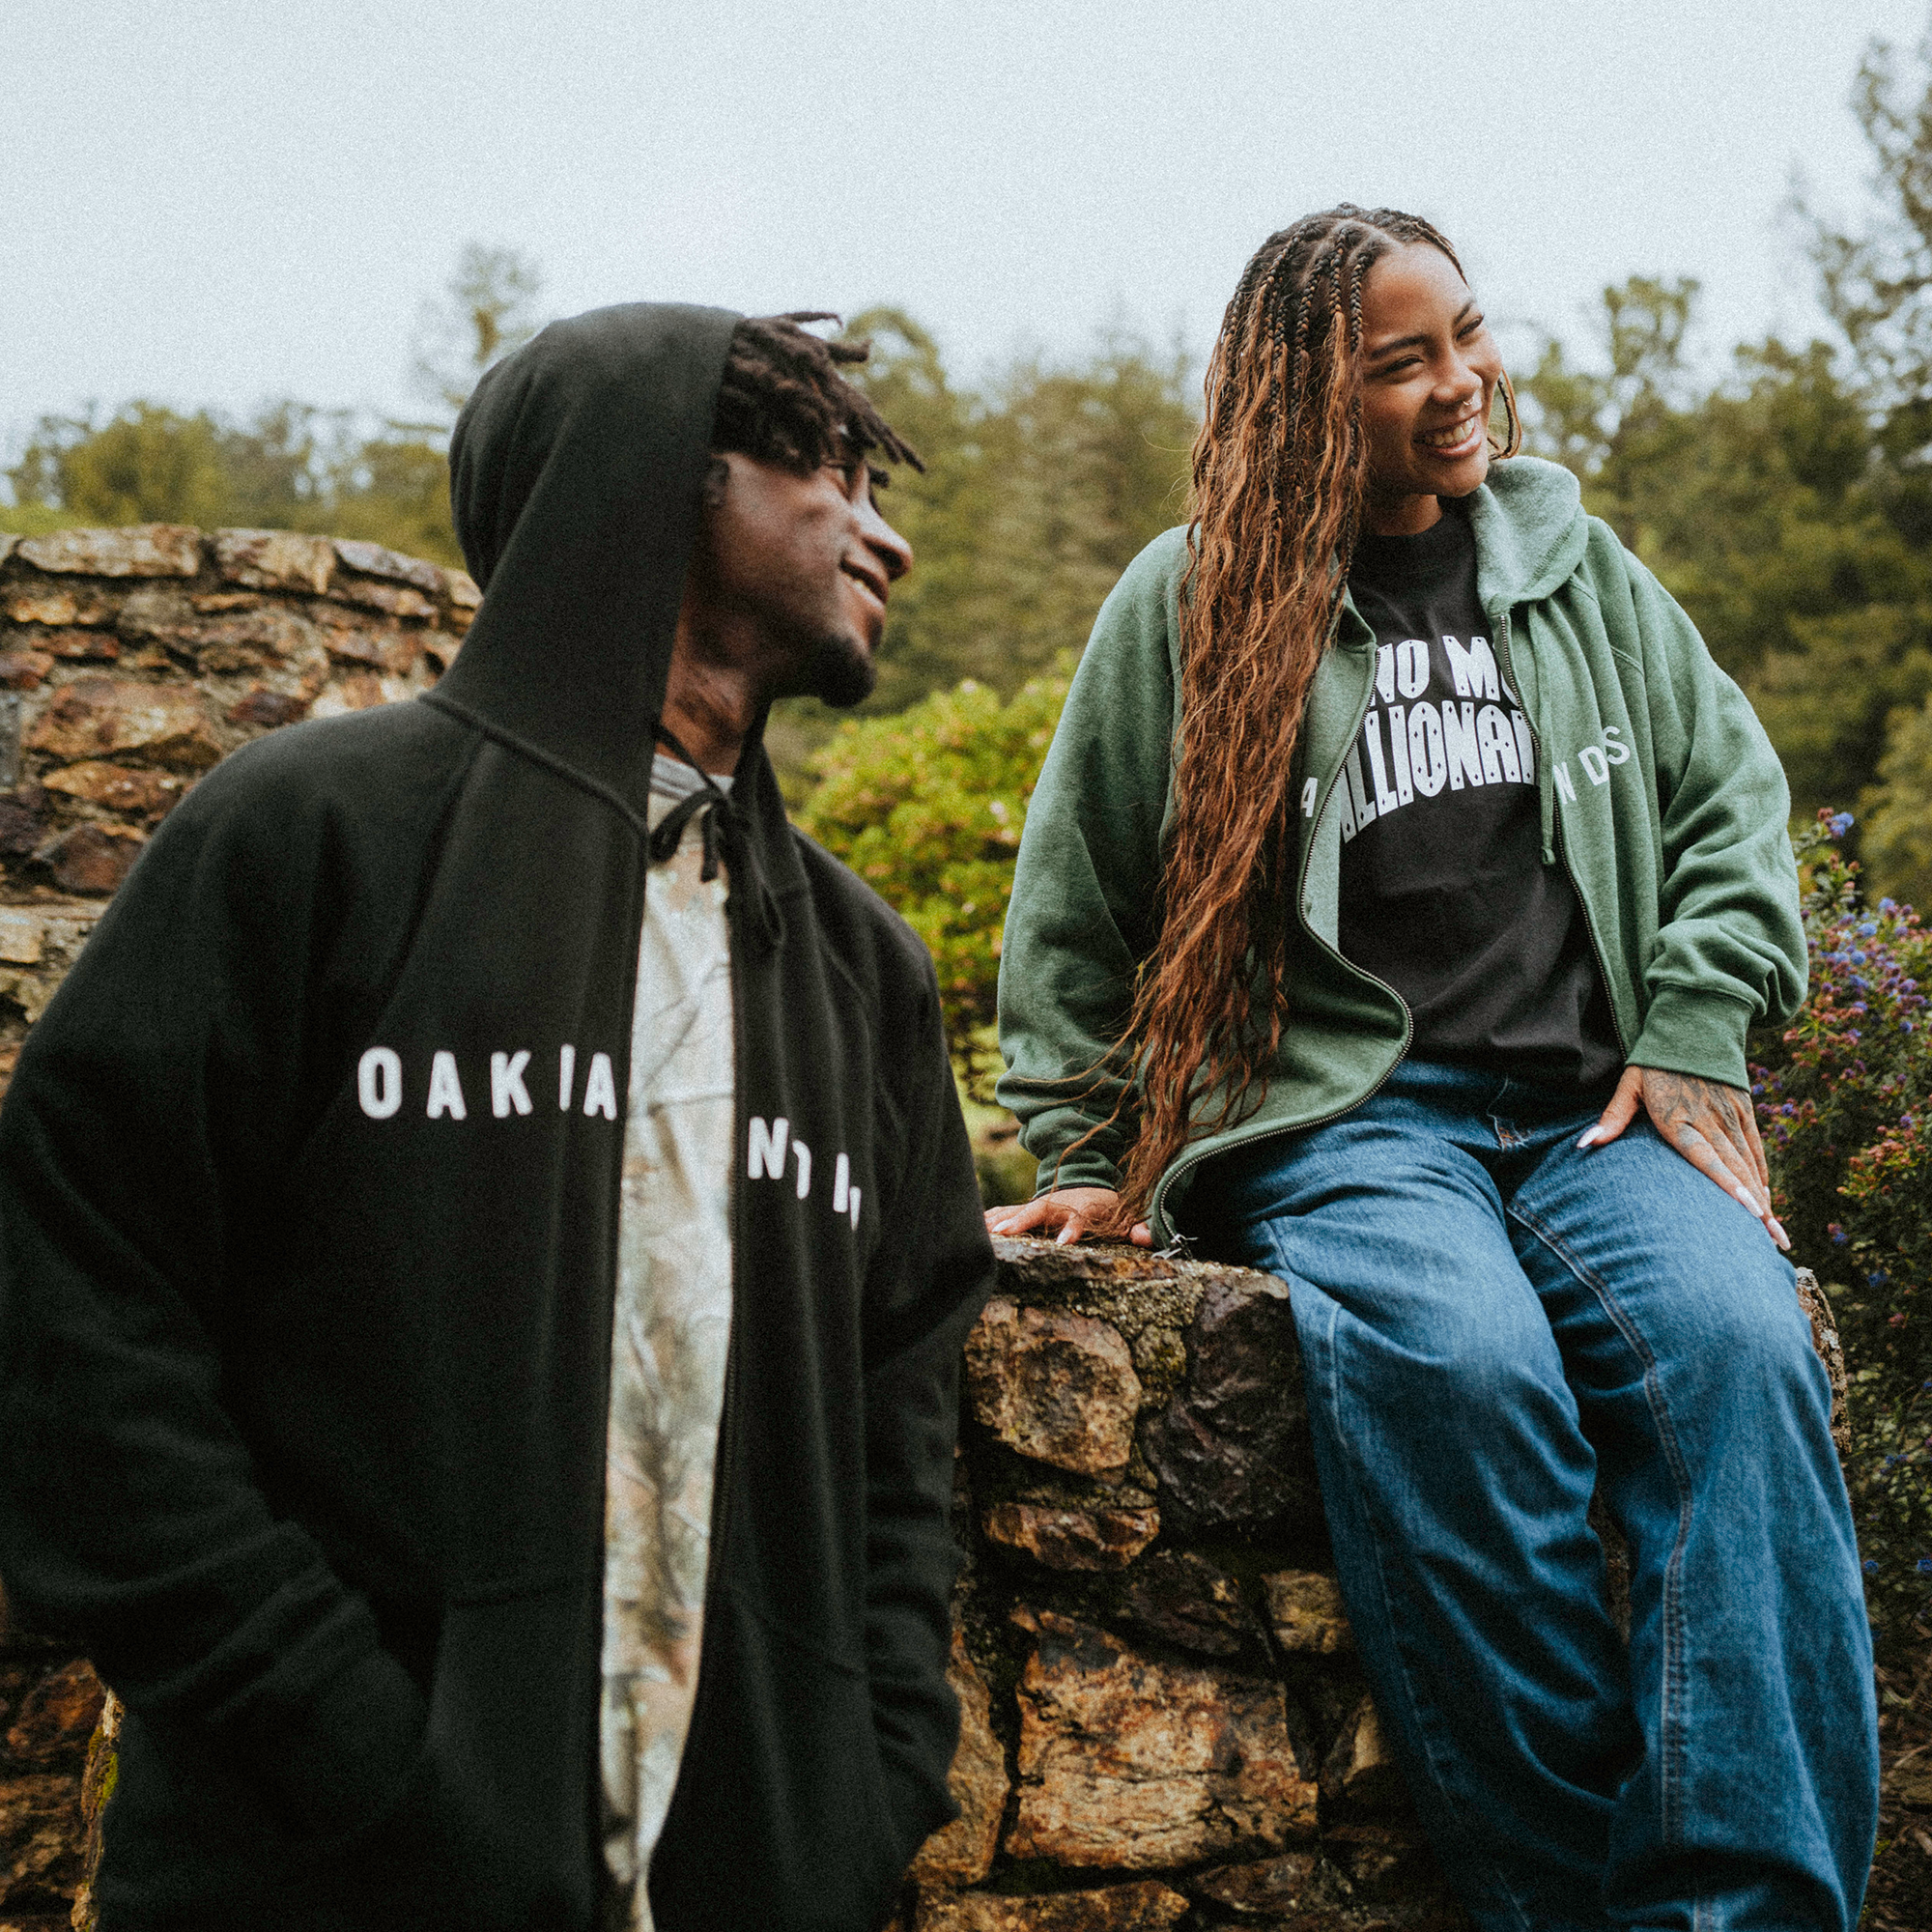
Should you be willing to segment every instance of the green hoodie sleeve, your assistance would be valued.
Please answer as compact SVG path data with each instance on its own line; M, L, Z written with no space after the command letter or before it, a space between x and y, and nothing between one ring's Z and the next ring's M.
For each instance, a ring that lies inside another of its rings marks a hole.
M1804 1001L1808 967L1794 859L1788 834L1789 793L1777 757L1742 691L1716 665L1688 616L1645 567L1618 547L1642 656L1662 851L1657 934L1644 974L1645 1015L1629 1062L1748 1087L1744 1046L1747 1028L1788 1020Z
M999 986L1001 1043L1008 1068L996 1095L1019 1119L1022 1144L1040 1161L1037 1191L1075 1185L1114 1186L1132 1123L1126 1112L1107 1126L1126 1081L1113 1051L1125 1027L1138 964L1154 944L1160 846L1178 720L1178 656L1174 640L1179 583L1186 562L1184 529L1156 538L1130 565L1098 613L1029 808L1004 935ZM1097 1126L1095 1137L1063 1160L1071 1147Z

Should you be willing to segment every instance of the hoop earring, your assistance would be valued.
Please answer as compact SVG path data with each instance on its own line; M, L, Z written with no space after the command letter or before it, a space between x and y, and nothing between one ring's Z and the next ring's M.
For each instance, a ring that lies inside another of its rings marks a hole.
M1513 457L1520 452L1523 441L1522 426L1512 384L1506 371L1498 373L1495 395L1503 402L1507 430L1505 440L1499 443L1492 429L1488 432L1489 448L1492 457L1499 460Z

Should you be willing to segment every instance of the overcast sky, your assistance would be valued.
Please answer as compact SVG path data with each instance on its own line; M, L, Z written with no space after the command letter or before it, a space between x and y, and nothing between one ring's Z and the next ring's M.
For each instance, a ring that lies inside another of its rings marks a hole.
M969 377L1024 344L1078 355L1110 319L1205 349L1244 260L1270 228L1342 197L1426 213L1455 240L1492 314L1573 331L1604 283L1639 271L1701 276L1707 344L1816 326L1806 269L1781 209L1797 163L1826 205L1856 213L1868 162L1846 103L1861 49L1875 33L1912 48L1926 25L1926 0L980 0L861 6L829 0L0 0L0 440L14 440L39 412L138 396L242 411L274 394L409 412L410 327L469 239L523 249L545 270L548 313L659 296L756 310L896 302L923 320Z

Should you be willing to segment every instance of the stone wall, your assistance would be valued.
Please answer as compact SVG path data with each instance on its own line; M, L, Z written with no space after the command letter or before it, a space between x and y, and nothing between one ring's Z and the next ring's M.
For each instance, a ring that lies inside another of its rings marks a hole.
M1268 1276L1119 1248L1003 1241L997 1295L971 1340L953 1520L964 1555L952 1668L965 1719L952 1782L964 1815L925 1846L907 1883L897 1932L1206 1932L1204 1928L1446 1928L1465 1923L1442 1894L1355 1663L1322 1527L1286 1291ZM468 577L373 547L288 533L151 527L0 541L0 1087L19 1046L154 826L226 751L278 724L397 699L427 689L454 655L478 596ZM72 1650L16 1631L0 1634L0 1932L89 1924L85 1878L110 1784L116 1707ZM1807 1291L1819 1346L1841 1381L1829 1317L1813 1284Z
M384 703L426 690L453 657L479 597L469 577L371 545L291 532L150 526L64 532L22 540L0 533L0 1085L10 1071L20 1041L154 828L211 765L242 743L282 724Z
M968 1561L959 1591L952 1674L966 1719L952 1783L964 1814L921 1852L898 1920L901 1932L1156 1932L1165 1928L1452 1928L1469 1923L1445 1895L1356 1664L1322 1523L1287 1289L1272 1276L1122 1248L1000 1240L998 1293L971 1339L953 1521ZM1843 1372L1827 1303L1807 1270L1799 1285L1842 1410ZM1622 1543L1604 1520L1613 1609L1628 1627Z

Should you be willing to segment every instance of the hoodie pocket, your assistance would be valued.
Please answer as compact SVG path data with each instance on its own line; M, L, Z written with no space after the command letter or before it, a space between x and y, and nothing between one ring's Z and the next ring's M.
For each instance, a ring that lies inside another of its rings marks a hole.
M774 1932L868 1932L884 1918L905 1865L889 1809L867 1674L861 1667L761 1617L724 1589L715 1589L706 1613L703 1681L669 1815L651 1863L648 1890L659 1924L696 1928L769 1927Z
M565 1932L593 1922L598 1852L591 1838L591 1792L598 1686L593 1588L573 1584L452 1604L443 1611L423 1747L400 1800L385 1817L353 1836L317 1849L320 1862L361 1900L370 1925L449 1924L473 1932Z

